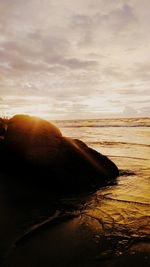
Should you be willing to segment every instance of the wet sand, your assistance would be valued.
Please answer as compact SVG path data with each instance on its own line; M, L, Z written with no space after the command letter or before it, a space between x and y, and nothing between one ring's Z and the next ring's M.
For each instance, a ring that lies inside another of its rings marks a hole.
M12 201L7 195L5 210L5 222L3 222L3 230L5 229L3 236L5 243L3 258L1 264L5 267L49 267L51 266L56 267L60 266L65 267L96 267L100 266L107 267L133 266L142 267L140 266L148 267L150 264L150 257L149 218L145 221L144 214L149 215L149 205L141 206L133 202L129 203L125 200L122 202L112 200L112 194L117 197L118 184L113 186L109 186L100 190L95 193L90 193L78 196L72 196L68 198L63 197L54 199L48 199L44 201L24 201L24 195L20 200L20 204L17 198ZM127 173L128 176L119 177L120 181L126 178L130 179L134 174ZM128 214L123 210L128 208ZM138 224L135 223L139 215ZM134 214L134 218L131 218L131 214ZM9 208L11 208L11 218ZM6 210L9 214L7 218ZM140 222L140 216L143 218ZM136 210L136 216L134 213Z
M102 266L106 267L110 266L114 267L125 266L140 266L148 267L150 263L150 242L133 239L118 237L105 237L99 234L99 230L100 226L98 222L92 218L87 219L84 215L80 214L79 217L66 219L52 223L44 230L43 229L38 231L28 238L19 242L16 246L12 247L12 251L10 251L4 266L13 267L26 267L28 266L47 267L51 266L56 267L60 266L69 267L95 267Z

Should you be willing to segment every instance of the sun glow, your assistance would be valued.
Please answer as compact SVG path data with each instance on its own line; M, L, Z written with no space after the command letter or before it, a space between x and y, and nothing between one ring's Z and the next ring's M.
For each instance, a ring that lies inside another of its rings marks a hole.
M50 114L49 113L51 110L51 106L46 97L27 96L8 96L4 98L4 100L6 104L2 106L1 116L3 117L5 116L10 117L16 114L27 114L37 116L44 118L48 118ZM7 108L10 107L12 108Z

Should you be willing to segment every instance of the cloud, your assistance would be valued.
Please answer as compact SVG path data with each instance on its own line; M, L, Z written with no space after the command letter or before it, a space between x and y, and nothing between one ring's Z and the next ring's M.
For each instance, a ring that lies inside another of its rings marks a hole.
M150 21L149 15L150 1L146 0L141 1L139 0L75 0L52 1L48 0L32 0L28 1L20 0L0 0L0 94L3 99L3 109L8 110L28 111L32 112L31 101L32 97L37 96L39 100L33 99L34 113L39 106L39 113L43 111L43 113L49 115L52 111L56 114L68 114L67 109L76 116L80 116L82 112L87 115L93 112L94 116L98 112L117 112L128 106L143 113L148 112L144 107L147 103L149 93L150 79L149 51L150 47L149 25ZM13 100L8 99L7 96L14 96ZM136 114L130 109L131 114ZM48 104L51 103L52 110ZM20 99L16 98L19 94Z
M134 14L133 8L130 5L126 4L121 5L123 6L119 6L117 9L116 7L112 10L106 14L102 15L101 14L96 16L97 21L105 27L108 27L112 30L113 34L121 32L126 30L126 28L130 26L131 27L133 22L135 22L136 18Z
M95 60L82 60L78 58L73 58L68 56L68 53L70 45L69 42L64 39L58 38L54 35L44 36L35 32L27 35L28 44L24 44L24 40L21 42L9 41L3 42L1 52L0 50L1 63L0 67L7 72L14 71L30 71L42 71L40 72L47 71L52 71L57 70L62 71L66 68L71 69L85 69L91 67L96 67L99 63ZM38 41L38 46L37 44Z
M135 73L139 79L146 81L150 81L150 64L148 63L137 63L139 64L135 64Z
M123 89L125 88L116 89L116 93L119 93L121 95L125 95L130 97L132 96L134 97L136 95L140 97L141 99L141 96L145 96L144 97L149 95L149 90L144 90L138 86L138 88L133 88L135 89L131 88L129 88Z
M150 108L149 103L148 105L140 109L141 114L149 117L150 112Z
M134 108L130 106L126 106L123 111L123 115L127 117L133 117L137 116L139 112Z

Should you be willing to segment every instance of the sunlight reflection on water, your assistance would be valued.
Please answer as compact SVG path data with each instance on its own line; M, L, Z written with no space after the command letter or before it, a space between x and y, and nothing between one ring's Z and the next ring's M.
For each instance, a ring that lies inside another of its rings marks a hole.
M84 141L93 148L102 153L109 156L125 174L120 176L117 181L117 185L112 186L112 187L100 190L94 196L92 204L88 205L87 216L97 219L102 226L103 234L131 236L150 236L150 184L149 180L150 166L150 148L149 144L150 128L141 126L143 127L94 127L62 128L62 132L66 135L82 139Z

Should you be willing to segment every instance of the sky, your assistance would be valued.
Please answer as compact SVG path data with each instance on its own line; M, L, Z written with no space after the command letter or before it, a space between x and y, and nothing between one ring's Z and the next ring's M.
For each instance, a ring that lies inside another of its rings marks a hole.
M149 28L150 22L150 0L25 0L0 0L0 116L10 116L20 113L35 115L50 119L75 119L115 117L145 117L150 115L150 32Z

